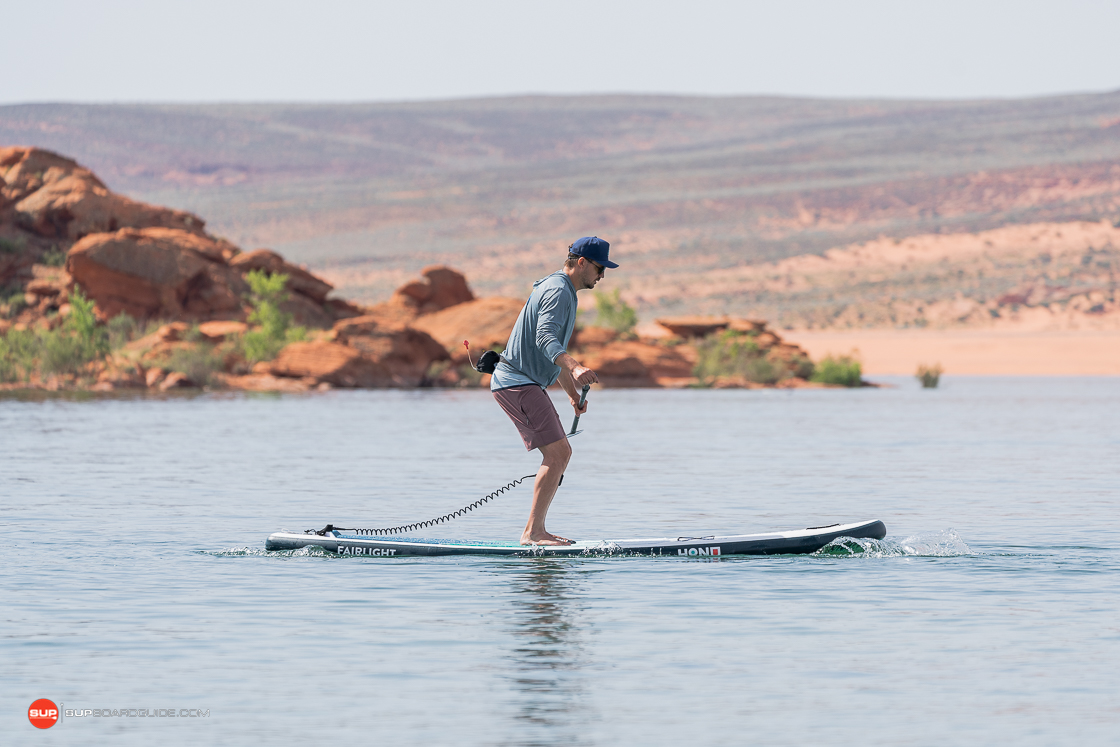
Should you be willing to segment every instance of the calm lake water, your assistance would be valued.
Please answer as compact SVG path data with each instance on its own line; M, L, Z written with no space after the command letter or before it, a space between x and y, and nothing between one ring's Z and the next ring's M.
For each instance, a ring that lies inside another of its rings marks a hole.
M487 392L334 392L297 396L208 395L170 399L0 400L0 517L3 533L0 741L6 744L115 744L414 743L484 745L724 744L1115 744L1120 730L1120 378L946 378L937 391L898 378L897 388L850 391L593 391L574 458L548 520L553 532L588 539L754 532L879 517L889 527L886 541L834 547L812 556L722 558L436 559L328 557L319 552L265 553L263 541L275 529L402 524L454 510L538 466ZM501 539L518 537L531 492L524 486L429 536ZM40 697L73 709L209 709L209 717L72 717L43 733L29 725L27 708Z

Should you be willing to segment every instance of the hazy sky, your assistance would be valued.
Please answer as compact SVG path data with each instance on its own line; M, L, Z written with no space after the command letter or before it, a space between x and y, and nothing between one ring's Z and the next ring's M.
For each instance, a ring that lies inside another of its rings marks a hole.
M182 0L26 0L5 4L0 60L0 103L39 101L342 101L420 99L530 93L644 92L698 94L786 94L819 96L956 97L1015 96L1120 89L1120 67L1116 39L1120 16L1119 0L921 0L771 0L767 2L707 0L568 0L561 2L466 0L294 1Z

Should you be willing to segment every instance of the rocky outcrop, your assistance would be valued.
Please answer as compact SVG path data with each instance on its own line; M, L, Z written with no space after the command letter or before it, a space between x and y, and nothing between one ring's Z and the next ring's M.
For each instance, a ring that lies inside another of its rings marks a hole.
M42 149L11 147L0 149L0 173L5 181L0 193L10 204L17 225L42 237L75 241L89 234L116 231L123 228L165 227L203 234L204 221L190 213L150 205L113 193L91 172L72 160Z
M288 275L287 290L300 294L320 304L325 301L333 286L302 268L286 261L278 254L268 249L259 249L240 254L232 258L229 262L230 266L243 273L253 270L263 270L270 275L283 274Z
M660 318L656 319L656 323L667 330L672 334L685 339L692 339L703 338L718 331L729 330L745 333L760 332L765 329L766 325L764 321L726 317L696 316L681 316Z
M222 245L212 239L177 229L149 228L145 229L123 229L114 233L93 234L76 243L68 254L67 269L75 281L96 304L101 315L107 319L124 312L137 319L159 318L198 321L221 319L244 320L243 298L249 289L241 274L225 263Z
M411 309L416 315L427 314L470 301L475 298L469 288L463 275L455 270L442 266L428 266L421 271L422 279L409 282L397 290L390 302Z
M693 372L696 361L695 349L686 345L669 346L658 341L644 340L620 340L618 333L608 329L591 327L580 330L572 347L583 364L595 370L603 385L609 387L667 387L686 386L696 381Z
M330 341L292 343L285 347L269 366L269 373L278 377L302 379L342 387L382 388L397 386L392 373L384 364L347 345Z
M473 300L421 316L412 322L412 326L427 333L447 350L456 364L467 362L467 354L462 342L469 340L474 359L487 349L503 350L524 304L523 300L499 297L491 297Z
M473 355L504 347L524 305L524 298L475 298L463 274L442 265L423 268L420 278L401 286L388 301L369 308L328 297L333 285L266 248L243 253L234 245L205 233L203 221L188 213L150 206L112 193L93 174L68 158L34 148L0 148L0 282L11 300L0 307L0 335L12 329L58 329L72 310L75 284L90 298L103 322L124 313L138 321L165 320L156 332L127 344L73 376L96 376L95 388L147 387L164 391L207 384L254 390L304 391L326 387L484 386L487 379L471 369L463 341L470 340ZM749 336L754 353L785 367L781 379L791 386L789 372L803 369L806 356L759 321L721 317L659 318L661 340L592 327L578 330L568 348L609 387L661 387L694 385L699 349L723 338L710 336L727 330ZM242 338L254 330L248 319L252 300L245 274L252 271L286 275L288 298L281 306L298 325L311 329L304 341L287 344L272 361L254 363L246 357L263 355L259 337ZM706 386L755 386L743 376L706 375ZM67 248L65 269L56 266Z
M346 345L379 362L386 367L396 386L411 387L427 384L426 374L433 363L450 359L448 351L427 333L412 326L389 323L375 316L362 316L341 321L336 324L331 334L332 340Z

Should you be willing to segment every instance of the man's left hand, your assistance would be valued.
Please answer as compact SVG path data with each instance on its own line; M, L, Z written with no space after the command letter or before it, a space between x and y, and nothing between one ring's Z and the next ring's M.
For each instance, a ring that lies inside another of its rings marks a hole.
M587 409L587 403L586 399L581 407L578 399L570 399L570 402L577 416L581 415L585 413Z

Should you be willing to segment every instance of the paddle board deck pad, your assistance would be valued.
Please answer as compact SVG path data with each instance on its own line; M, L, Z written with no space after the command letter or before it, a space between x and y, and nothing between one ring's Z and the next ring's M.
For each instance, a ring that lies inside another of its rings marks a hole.
M351 534L338 530L315 533L275 532L266 541L266 550L286 550L317 546L341 556L369 556L382 557L472 555L551 556L606 555L656 555L691 557L811 553L840 537L883 539L886 533L885 525L879 520L866 521L779 532L744 535L716 536L683 536L671 538L581 541L565 546L524 546L514 542L492 542L468 540L424 539L402 537L376 537Z

